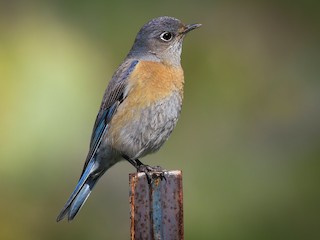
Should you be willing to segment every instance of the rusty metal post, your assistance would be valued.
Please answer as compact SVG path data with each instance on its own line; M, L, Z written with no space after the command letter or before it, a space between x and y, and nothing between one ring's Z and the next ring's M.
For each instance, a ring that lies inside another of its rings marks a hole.
M129 174L130 194L131 233L131 240L184 240L183 215L183 205L182 182L182 175L181 171L177 170L175 171L169 171L165 173L165 179L156 179L149 185L146 178L145 173L133 173Z

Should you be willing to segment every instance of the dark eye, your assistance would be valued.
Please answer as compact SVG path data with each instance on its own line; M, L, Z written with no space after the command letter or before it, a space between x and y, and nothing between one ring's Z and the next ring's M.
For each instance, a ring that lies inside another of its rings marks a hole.
M169 32L163 32L160 36L161 40L165 41L166 42L170 41L172 38L172 34Z

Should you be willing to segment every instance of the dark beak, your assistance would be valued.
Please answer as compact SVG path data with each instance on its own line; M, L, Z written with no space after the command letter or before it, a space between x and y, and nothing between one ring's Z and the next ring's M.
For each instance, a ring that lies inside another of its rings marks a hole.
M185 34L193 30L202 26L202 24L188 24L190 25L186 25L184 30L183 33L184 34Z

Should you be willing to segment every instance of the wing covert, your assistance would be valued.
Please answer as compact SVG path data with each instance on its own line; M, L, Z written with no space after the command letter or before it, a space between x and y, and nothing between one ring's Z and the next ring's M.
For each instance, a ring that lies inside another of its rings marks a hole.
M127 85L129 76L134 70L139 61L130 59L123 62L113 76L106 90L101 104L100 109L95 122L91 138L90 148L84 167L84 171L88 163L95 153L100 144L102 136L107 132L108 125L111 120L113 116L116 112L118 107L126 97L125 94L125 88Z

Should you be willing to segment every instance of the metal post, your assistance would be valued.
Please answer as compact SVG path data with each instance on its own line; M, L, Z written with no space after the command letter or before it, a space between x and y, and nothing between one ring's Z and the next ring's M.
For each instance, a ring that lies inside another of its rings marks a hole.
M182 182L182 173L178 170L165 172L165 179L156 179L149 185L146 178L145 173L133 173L129 175L130 193L130 201L131 227L130 231L131 235L131 240L184 240L183 217L183 205Z

